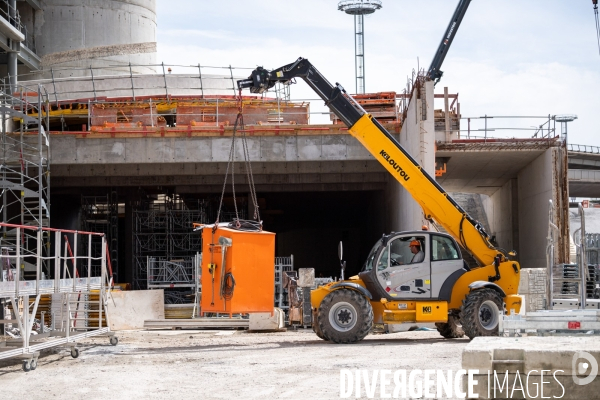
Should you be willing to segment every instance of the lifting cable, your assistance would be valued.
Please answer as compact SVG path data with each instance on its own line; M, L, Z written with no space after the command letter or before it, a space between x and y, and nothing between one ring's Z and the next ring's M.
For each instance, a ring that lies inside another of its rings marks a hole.
M598 10L598 0L592 0L595 17L595 21L597 33L597 38L599 53L600 55L600 24Z
M238 99L238 112L233 129L232 139L224 181L215 224L213 231L217 228L219 221L228 176L231 168L231 181L235 214L234 220L228 224L229 228L246 231L262 231L262 222L260 219L259 209L256 192L250 160L243 117L243 107L241 90L240 88ZM235 180L234 176L235 164L235 159L236 135L239 126L241 134L242 149L248 184L250 188L250 195L254 210L253 220L240 220L237 205L235 193Z

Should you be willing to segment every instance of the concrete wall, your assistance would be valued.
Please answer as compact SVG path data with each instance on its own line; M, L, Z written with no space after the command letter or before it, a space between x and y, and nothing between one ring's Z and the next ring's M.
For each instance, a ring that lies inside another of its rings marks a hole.
M231 137L205 137L201 136L183 137L83 138L78 138L71 135L51 135L51 161L53 165L92 164L165 163L228 162L231 143ZM264 162L331 161L373 160L373 156L351 135L316 135L312 136L249 136L246 140L250 160ZM244 161L243 148L239 143L236 147L236 161ZM384 171L383 166L378 166L377 171ZM355 172L363 172L362 168Z
M407 117L403 124L399 138L400 143L424 168L431 176L435 176L435 137L434 114L434 89L433 82L426 82L420 93L415 89L409 106ZM396 231L420 229L421 225L426 224L421 207L414 201L411 195L394 179L390 179L386 194L386 206L389 211L388 231Z
M553 201L555 205L560 205L563 194L560 183L560 148L550 148L522 169L518 174L517 179L510 179L489 197L484 197L483 203L490 227L489 234L495 237L498 246L508 251L517 250L517 258L523 268L546 268L546 251L548 226L549 200ZM555 221L562 221L558 211L555 217Z
M481 196L489 227L488 233L494 237L498 246L508 251L515 250L519 255L518 207L518 186L517 179L510 179L503 186L490 196Z
M519 232L520 240L519 246L520 250L519 260L523 268L546 268L546 241L548 225L548 208L549 200L555 200L557 194L553 182L555 178L555 170L553 165L555 148L551 148L522 170L518 175Z
M43 69L71 67L80 67L87 68L91 65L98 67L112 65L126 65L130 62L137 65L156 64L156 0L45 0L41 11L32 11L21 15L25 22L35 33L37 54L42 58ZM86 71L70 71L55 71L55 77L88 75ZM154 68L144 67L134 67L134 72L145 73L154 72ZM121 72L129 73L128 67Z

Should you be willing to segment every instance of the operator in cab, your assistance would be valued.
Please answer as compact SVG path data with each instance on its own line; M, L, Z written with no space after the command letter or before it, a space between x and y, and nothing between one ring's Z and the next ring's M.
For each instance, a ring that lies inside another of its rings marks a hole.
M421 249L421 245L419 241L417 240L412 240L414 241L411 241L409 247L410 245L411 252L414 254L411 260L411 264L414 263L419 263L424 261L424 253Z

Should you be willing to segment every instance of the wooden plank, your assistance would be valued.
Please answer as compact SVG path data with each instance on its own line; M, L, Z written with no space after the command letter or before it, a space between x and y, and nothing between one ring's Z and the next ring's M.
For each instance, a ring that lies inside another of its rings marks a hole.
M144 321L144 328L148 329L155 328L171 329L176 328L245 328L249 327L249 319L231 318L196 318L194 319L164 319L148 320Z

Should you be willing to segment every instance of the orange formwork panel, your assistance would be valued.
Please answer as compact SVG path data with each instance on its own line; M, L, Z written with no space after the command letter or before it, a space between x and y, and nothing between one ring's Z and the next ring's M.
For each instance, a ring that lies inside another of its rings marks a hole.
M202 284L201 313L227 313L231 314L261 312L273 312L274 308L275 252L275 233L264 231L255 232L230 229L224 224L220 224L213 233L213 225L204 226L202 230L202 243L203 251L201 280Z

